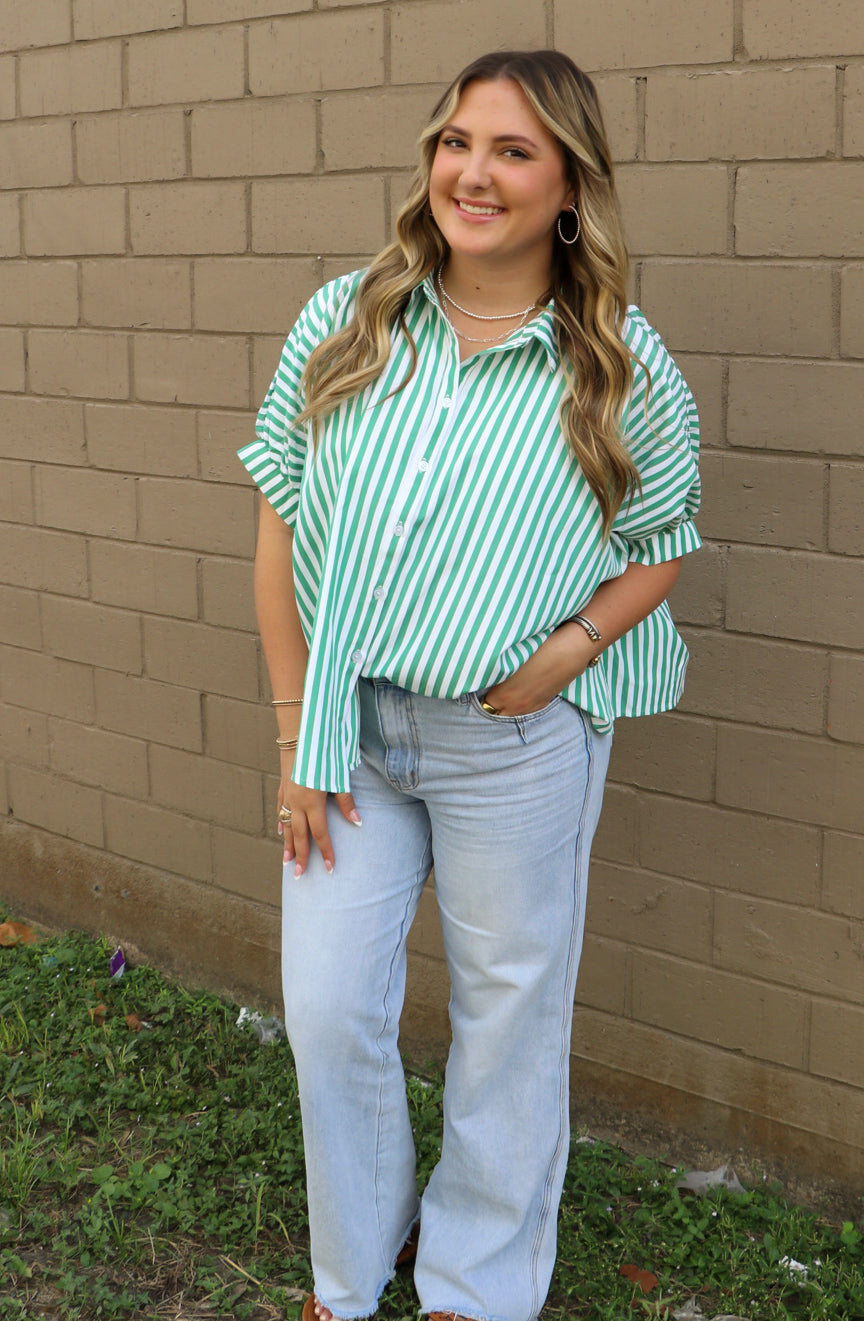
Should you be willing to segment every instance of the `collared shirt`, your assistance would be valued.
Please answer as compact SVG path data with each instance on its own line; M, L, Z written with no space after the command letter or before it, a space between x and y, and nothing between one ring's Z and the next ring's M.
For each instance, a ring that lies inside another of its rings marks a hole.
M312 349L349 321L362 271L326 284L308 303L291 332L256 423L256 438L239 456L268 500L294 530L294 569L297 601L309 652L294 779L312 788L344 792L359 758L357 679L382 678L427 696L449 699L501 682L528 659L560 623L580 610L603 581L622 574L631 560L653 565L696 549L701 543L691 520L699 505L698 420L692 394L656 333L635 306L628 309L622 337L639 362L621 424L623 438L641 476L641 489L623 504L605 541L599 506L562 431L560 413L565 390L552 313L547 309L504 341L460 362L457 343L429 277L412 292L404 317L417 348L416 368L403 389L412 360L405 333L394 327L390 358L378 379L320 421L313 450L310 424L294 425L305 401L300 377ZM688 654L664 604L570 684L562 695L585 710L597 730L607 732L618 715L650 714L674 706L681 693Z

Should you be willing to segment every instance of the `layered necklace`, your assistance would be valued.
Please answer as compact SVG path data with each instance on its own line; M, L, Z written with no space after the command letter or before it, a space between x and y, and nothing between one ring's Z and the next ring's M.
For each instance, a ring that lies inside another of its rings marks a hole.
M435 280L445 317L459 338L468 343L483 344L493 343L521 328L536 307L535 301L520 312L490 315L476 313L464 308L453 299L444 288L440 266L435 272ZM517 320L518 324L510 330L502 331L491 337L478 338L465 335L456 328L447 310L447 303L463 315L471 319L488 322Z

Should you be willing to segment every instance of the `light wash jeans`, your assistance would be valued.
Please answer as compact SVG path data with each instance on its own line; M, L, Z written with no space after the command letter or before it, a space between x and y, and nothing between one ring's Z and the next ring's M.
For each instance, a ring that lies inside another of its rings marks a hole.
M336 868L328 876L316 850L305 875L295 880L292 863L284 870L283 967L286 1021L298 1072L306 1155L314 1285L318 1298L339 1318L369 1317L394 1269L395 1257L418 1213L422 1224L414 1278L423 1311L443 1310L489 1321L534 1321L543 1305L555 1260L557 1211L568 1152L568 1066L573 997L582 941L590 844L600 811L612 737L596 735L582 712L561 699L532 715L510 718L486 714L474 694L451 702L418 696L386 682L360 680L362 766L352 774L352 789L363 824L358 829L329 807ZM405 985L407 936L432 859L451 988L452 1040L446 1075L442 1155L419 1204L414 1149L397 1038Z

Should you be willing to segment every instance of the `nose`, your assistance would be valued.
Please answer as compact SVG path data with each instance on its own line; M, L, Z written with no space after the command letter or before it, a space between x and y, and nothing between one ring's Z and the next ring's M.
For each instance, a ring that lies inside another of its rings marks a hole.
M461 182L464 187L473 191L482 191L490 186L491 180L487 153L478 150L474 150L467 153L463 159L461 178Z

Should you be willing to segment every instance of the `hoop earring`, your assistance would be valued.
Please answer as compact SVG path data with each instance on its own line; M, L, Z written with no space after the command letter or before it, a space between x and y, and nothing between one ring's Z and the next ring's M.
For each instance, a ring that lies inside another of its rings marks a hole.
M574 214L576 221L576 234L571 238L566 238L562 230L562 217L567 212L562 212L559 216L557 224L557 229L559 237L564 244L568 246L572 246L578 241L581 231L581 220L575 204L570 204L566 209Z

